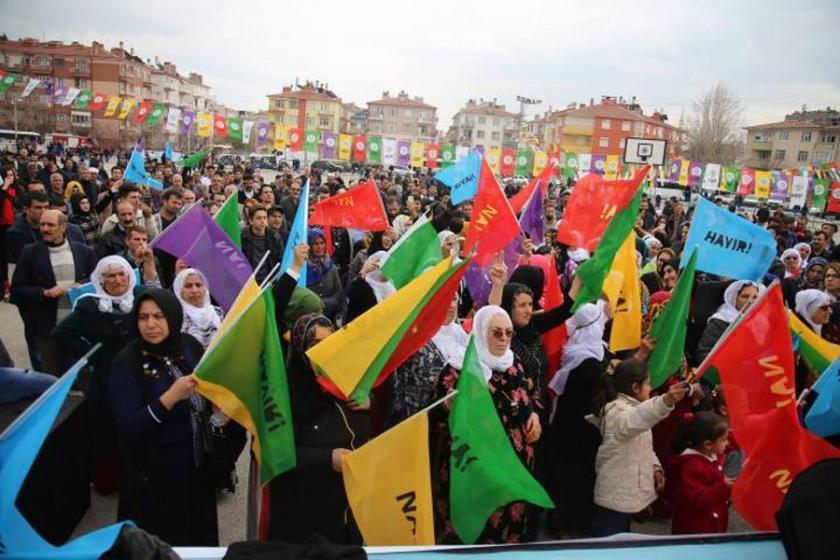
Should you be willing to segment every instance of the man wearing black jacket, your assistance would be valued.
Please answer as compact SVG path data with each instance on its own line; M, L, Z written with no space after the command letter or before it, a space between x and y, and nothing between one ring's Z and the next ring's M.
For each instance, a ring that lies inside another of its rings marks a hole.
M26 245L40 240L39 225L42 212L49 208L49 198L44 192L27 192L22 196L23 202L23 211L16 219L14 223L6 233L7 254L10 263L16 263Z
M242 252L248 259L252 267L256 268L264 256L268 254L266 261L256 275L257 282L261 283L274 266L282 261L284 250L284 242L268 227L268 217L266 208L261 205L255 205L248 216L249 226L241 232Z

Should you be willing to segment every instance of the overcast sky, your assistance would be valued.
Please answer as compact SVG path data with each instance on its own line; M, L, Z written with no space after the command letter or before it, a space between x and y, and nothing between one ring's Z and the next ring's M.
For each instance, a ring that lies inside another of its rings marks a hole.
M174 61L181 73L200 72L217 100L235 109L258 110L267 108L266 96L299 79L326 81L343 100L363 105L389 90L393 94L403 89L438 107L440 129L448 128L452 115L470 98L497 99L513 112L517 111L516 94L543 100L542 105L529 109L529 114L607 95L636 97L647 113L663 107L675 125L699 93L721 79L735 89L745 105L744 124L776 121L805 104L811 107L840 106L840 52L837 41L840 1L734 1L496 1L430 0L413 2L328 0L278 1L146 0L142 2L84 1L71 3L0 0L1 30L12 39L30 37L87 43L97 40L112 48L121 40L143 58Z

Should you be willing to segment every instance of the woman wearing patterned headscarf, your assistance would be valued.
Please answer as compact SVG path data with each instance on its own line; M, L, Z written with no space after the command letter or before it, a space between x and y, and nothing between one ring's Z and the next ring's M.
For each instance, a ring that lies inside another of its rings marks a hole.
M326 250L326 239L323 231L317 228L310 228L308 238L310 249L309 258L306 273L306 287L319 295L324 303L326 316L334 320L344 307L344 294L338 269Z

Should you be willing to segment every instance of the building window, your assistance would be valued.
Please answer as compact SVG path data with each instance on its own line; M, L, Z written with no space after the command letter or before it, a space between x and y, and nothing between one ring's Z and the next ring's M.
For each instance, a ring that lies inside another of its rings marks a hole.
M798 152L797 161L800 162L807 162L808 160L808 156L809 152L807 151L800 151ZM804 136L805 132L804 134L803 132L803 138ZM806 133L809 134L810 136L810 133Z
M291 109L297 109L298 107L298 101L296 100L289 100L288 103L288 108Z
M415 128L413 124L404 123L403 126L403 133L406 134L412 134L415 132Z
M758 158L764 160L770 159L771 152L768 150L760 150L756 153L758 154Z
M80 112L72 111L71 114L71 125L78 127L91 127L91 117L90 113L84 112Z
M575 144L579 146L585 146L589 145L585 137L579 136L575 138Z
M330 109L328 104L326 103L322 103L321 106L321 112L328 113L330 112Z
M88 64L87 65L87 60L83 59L75 59L74 64L74 68L79 71L83 71L87 70Z
M307 127L309 127L313 126L314 120L312 117L306 117L305 122Z
M622 149L625 147L625 139L621 138L619 144L619 148Z
M414 113L413 110L409 109L406 109L405 112L405 117L413 118L414 117Z
M784 130L779 132L779 140L782 141L788 140L789 136L789 132L786 130Z
M274 108L277 110L283 110L285 105L284 101L282 100L274 100Z
M281 124L283 123L284 119L285 118L281 115L275 115L275 122Z
M802 133L802 137L801 141L804 142L810 142L812 137L812 133L809 131ZM806 161L804 160L799 160L802 161Z
M815 152L813 155L812 163L818 165L824 164L829 162L830 158L830 152Z
M499 126L500 124L500 120L498 117L494 117L492 121L493 126Z
M66 120L67 115L63 113L58 113L56 116L57 121L60 122L65 122Z
M51 66L50 59L45 57L39 57L37 60L37 66L41 68L48 68Z
M86 79L82 79L78 78L76 79L75 80L75 87L82 89L88 89L89 87L89 81Z
M478 119L478 124L486 124L486 117L484 116L479 116Z
M599 147L603 147L604 148L608 147L609 143L609 138L607 137L600 137L599 140Z
M476 133L476 139L478 139L480 140L485 138L485 131L483 130L478 130Z
M661 128L657 126L656 129L656 137L659 138L664 138L665 136L665 131L661 129ZM671 139L673 140L673 136Z
M611 122L609 119L605 119L601 121L602 130L603 129L607 130L611 128Z
M823 134L821 137L821 143L830 143L832 144L836 142L837 138L838 137L834 134Z
M777 150L776 153L776 159L780 161L784 160L785 159L786 151L784 150Z
M388 126L388 131L391 132L395 132L396 130L395 124L394 123L390 123Z
M397 115L397 110L392 108L393 109L389 109L389 116L394 117L398 116Z
M323 127L329 127L330 125L330 120L327 118L321 118L320 121L320 126Z
M491 140L493 140L498 141L500 138L500 133L497 131L492 131L491 134Z
M621 128L622 131L630 131L631 129L631 125L630 121L622 121Z

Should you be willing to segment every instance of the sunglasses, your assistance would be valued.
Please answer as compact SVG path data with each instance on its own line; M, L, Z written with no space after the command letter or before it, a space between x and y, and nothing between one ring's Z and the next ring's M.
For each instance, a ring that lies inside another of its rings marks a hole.
M492 329L492 333L493 337L499 340L511 339L513 335L513 329L510 328L506 329Z

